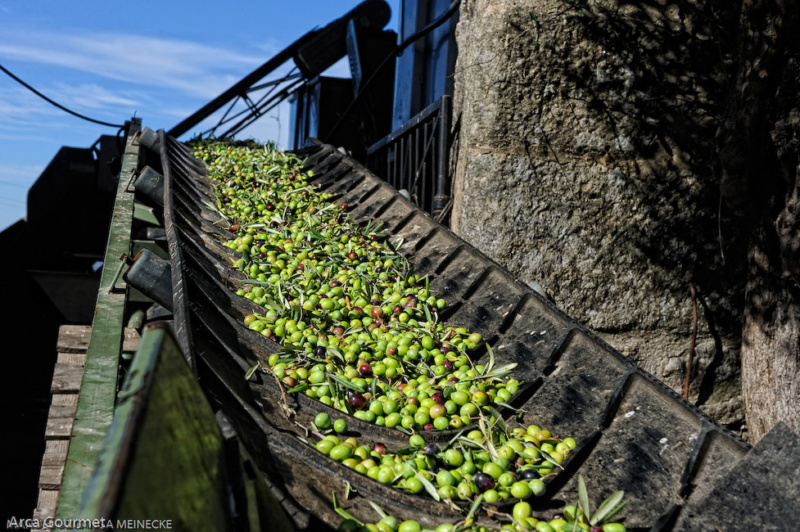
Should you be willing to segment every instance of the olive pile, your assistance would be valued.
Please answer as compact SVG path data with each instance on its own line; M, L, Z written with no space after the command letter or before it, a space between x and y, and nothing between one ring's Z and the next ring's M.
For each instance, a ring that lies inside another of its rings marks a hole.
M210 177L218 182L217 209L226 218L232 238L225 244L242 255L233 265L250 277L236 293L263 307L265 312L245 316L244 326L283 345L283 350L268 357L269 370L292 393L301 393L357 418L412 434L407 448L391 451L381 444L361 445L347 434L347 422L320 412L313 426L318 451L379 482L439 500L480 500L491 504L516 499L510 529L560 530L558 522L538 521L531 516L527 498L545 493L544 477L552 473L577 445L572 438L559 439L536 426L509 429L499 414L521 385L511 374L514 364L495 368L493 353L480 334L440 323L438 314L448 303L430 293L427 280L419 278L376 224L359 225L350 220L347 205L335 206L331 195L318 191L301 171L301 160L261 145L202 142L195 145L195 155L207 163ZM416 432L467 428L442 448L428 443ZM386 532L414 532L420 526L411 520L400 524L388 516L365 529ZM479 345L485 347L489 360L483 365L476 360Z
M218 207L229 221L233 238L225 244L243 255L235 265L251 277L237 293L264 307L266 312L245 317L245 326L283 345L285 350L269 357L270 370L293 392L300 392L365 421L406 430L456 429L472 423L483 406L503 406L518 391L519 381L508 377L514 365L495 367L492 359L485 365L476 363L471 355L483 341L481 334L439 323L438 312L448 304L430 293L426 281L413 274L406 259L397 253L378 226L354 224L349 218L346 205L337 206L329 201L332 197L310 186L294 156L260 148L206 142L196 147L196 155L208 164L211 177L219 182Z
M436 443L428 443L418 434L410 436L408 447L395 451L388 450L384 444L360 445L354 437L343 439L333 433L325 435L316 443L316 449L331 458L384 484L393 486L415 494L426 494L438 500L471 500L481 493L484 502L493 503L513 498L522 500L545 494L545 484L542 477L551 473L576 446L575 439L569 438L559 441L551 437L549 432L531 425L528 429L517 428L506 434L501 430L474 430L441 448ZM315 421L317 428L330 427L330 419L327 413L319 413Z
M400 522L394 517L390 515L385 515L376 523L361 524L352 518L344 521L338 530L342 532L420 532L424 530L439 532L488 532L492 530L515 532L533 531L540 532L626 532L626 527L620 523L614 522L606 523L600 526L590 526L581 521L576 522L575 516L577 508L573 506L564 507L563 514L557 514L551 519L538 519L532 516L532 511L529 503L521 501L514 505L511 517L512 521L502 525L498 528L488 528L484 526L471 526L467 524L442 524L435 528L422 528L418 522L411 520Z

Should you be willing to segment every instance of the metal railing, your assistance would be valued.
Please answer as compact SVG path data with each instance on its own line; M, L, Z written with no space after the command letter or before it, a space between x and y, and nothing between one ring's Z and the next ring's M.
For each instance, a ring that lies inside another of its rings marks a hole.
M451 100L449 96L442 96L438 101L428 107L397 130L368 148L366 167L400 191L406 190L411 198L421 209L430 214L439 222L447 224L446 220L451 207L449 165Z

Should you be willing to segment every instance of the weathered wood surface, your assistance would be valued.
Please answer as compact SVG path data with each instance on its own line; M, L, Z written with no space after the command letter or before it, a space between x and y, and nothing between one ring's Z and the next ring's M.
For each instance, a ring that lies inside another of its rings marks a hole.
M69 446L69 440L50 440L46 442L45 452L40 473L39 488L42 489L52 490L59 489L63 477L64 467Z
M90 326L82 325L61 325L56 346L58 353L51 386L52 396L45 433L45 450L40 471L39 486L39 498L33 517L43 518L55 516L59 501L69 447L78 407L79 393L81 389L88 347L92 330ZM139 345L140 335L135 329L125 329L122 344L122 352L135 352Z
M39 497L33 517L41 519L55 516L59 498L72 430L77 410L78 399L86 356L86 351L91 330L89 326L75 325L61 325L56 345L58 352L51 387L51 401L45 433L45 446L39 478Z
M83 376L84 364L61 364L57 363L55 367L51 387L51 394L77 394L80 389Z
M59 353L59 358L58 362L62 362L62 354L65 355L64 360L70 360L66 355L74 353L82 353L85 361L85 354L88 348L91 331L91 326L85 325L62 325L59 329L59 334L57 346L57 350ZM127 328L124 331L122 351L125 353L134 353L138 348L140 337L139 333L135 329Z

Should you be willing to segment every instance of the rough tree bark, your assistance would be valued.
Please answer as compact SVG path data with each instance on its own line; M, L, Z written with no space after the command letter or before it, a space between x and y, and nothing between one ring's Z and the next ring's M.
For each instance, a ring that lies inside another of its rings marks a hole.
M796 33L800 27L800 0L744 0L741 11L739 61L734 94L718 133L722 196L730 208L749 219L751 226L742 352L742 383L748 427L753 441L757 441L779 421L785 421L796 431L800 431L800 189L800 62L800 41Z

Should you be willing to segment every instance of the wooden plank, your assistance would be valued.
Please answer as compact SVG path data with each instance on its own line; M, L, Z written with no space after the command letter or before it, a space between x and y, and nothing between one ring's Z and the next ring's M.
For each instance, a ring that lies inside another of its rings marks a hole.
M51 404L48 415L48 419L66 419L64 418L74 419L77 409L77 394L60 394L54 397L66 396L74 398L72 403L74 404L64 405Z
M62 364L79 365L83 366L85 363L86 355L81 353L69 353L59 352L57 355L57 364Z
M52 466L43 466L40 472L39 487L45 489L59 489L61 485L65 468L65 464L61 464Z
M62 325L59 330L59 334L57 344L57 351L61 354L85 354L88 348L91 334L91 326ZM140 334L136 329L130 328L125 328L123 340L123 352L132 353L138 349L140 338Z
M70 438L74 424L74 419L75 411L73 410L72 416L60 418L48 418L45 434L45 440L61 440Z
M77 394L61 394L52 396L51 410L53 406L62 407L77 407L78 402L78 398Z
M40 489L36 511L43 511L45 516L54 516L60 494L59 490Z
M88 347L89 340L91 333L91 327L87 325L62 325L59 329L57 344L57 351L68 353L85 353Z
M84 371L84 367L76 364L57 364L54 369L53 380L51 386L51 394L76 393L80 391Z
M54 516L55 512L54 508L37 507L33 513L33 518L38 519L42 521L46 518ZM31 532L51 532L51 529L47 528L40 529L31 529ZM40 490L40 494L44 491L53 492L53 490ZM55 493L59 493L56 490Z
M64 439L70 437L77 409L78 397L77 393L66 393L53 395L51 404L48 415L48 419L45 434L45 439Z
M43 458L43 465L57 465L58 463L62 463L66 461L67 454L69 446L69 442L59 441L46 441L45 452Z
M33 518L38 519L42 521L46 518L52 518L55 514L59 497L59 490L46 490L40 489L37 508L33 511ZM32 529L31 532L51 532L51 529L47 528L43 528L39 529Z
M69 448L69 444L78 404L78 396L76 392L80 389L86 357L85 353L91 330L89 326L62 325L59 329L57 344L58 353L51 389L52 396L45 433L45 450L40 471L38 503L32 517L40 519L55 516L60 495L60 490Z
M139 346L140 340L140 336L139 332L135 329L129 328L125 328L124 333L123 340L122 353L133 353L137 351Z
M69 447L69 440L50 440L46 442L45 451L40 472L39 484L39 488L45 490L55 490L60 488Z
M125 293L115 290L120 257L130 252L134 194L131 185L140 165L139 139L134 139L141 128L141 119L132 119L129 123L128 133L115 200L94 316L75 422L72 432L67 463L64 470L62 492L57 511L57 517L73 518L79 514L82 499L98 461L106 435L113 420L120 356L123 341L122 334L124 329Z
M47 512L43 515L55 515L58 504L58 498L60 494L58 490L47 490L39 489L39 500L36 505L36 511L40 511Z

